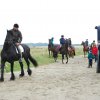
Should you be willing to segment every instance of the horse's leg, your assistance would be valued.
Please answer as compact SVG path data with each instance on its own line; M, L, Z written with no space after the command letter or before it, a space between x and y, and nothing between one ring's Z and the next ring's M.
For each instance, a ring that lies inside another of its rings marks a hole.
M85 57L85 49L83 47L84 59Z
M29 58L24 58L27 64L28 68L27 69L28 75L31 75L32 73L31 69L30 68L30 63L28 59Z
M58 54L58 52L53 52L53 56L56 63L57 60Z
M64 54L62 52L62 64L64 64L63 59L64 61Z
M70 50L68 53L70 59L71 55Z
M68 54L66 54L66 60L67 58L66 65L68 62Z
M4 80L4 71L5 61L4 63L1 59L1 76L0 81L3 82Z
M74 49L74 51L74 57L76 54Z
M51 50L51 55L53 58L53 52Z
M14 76L13 70L14 62L11 62L11 76L10 80L15 80L15 74Z
M50 49L49 51L49 58L50 56Z
M74 51L72 49L72 58L74 58Z
M21 69L21 74L18 76L23 77L24 75L24 71L23 66L23 62L19 62Z

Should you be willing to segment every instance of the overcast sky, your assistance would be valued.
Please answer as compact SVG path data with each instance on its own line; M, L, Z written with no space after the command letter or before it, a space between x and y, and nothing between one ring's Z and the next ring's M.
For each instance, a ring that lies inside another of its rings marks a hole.
M72 43L81 43L81 41L83 41L87 39L91 42L94 40L97 40L97 31L93 28L97 25L100 25L100 0L1 0L0 3L0 44L3 44L7 32L5 31L8 29L12 29L14 23L18 23L19 25L19 29L22 33L23 37L23 43L28 43L32 42L33 43L41 42L45 43L44 42L48 43L48 39L52 37L54 37L54 43L59 43L59 39L62 34L66 37L64 38L72 38Z

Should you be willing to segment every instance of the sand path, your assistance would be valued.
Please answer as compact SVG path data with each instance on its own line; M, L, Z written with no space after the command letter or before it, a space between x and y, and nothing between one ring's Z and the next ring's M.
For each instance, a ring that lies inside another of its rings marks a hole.
M35 69L34 67L32 70L33 72L31 77L28 76L26 72L25 71L25 75L23 78L19 78L19 73L21 72L15 72L16 80L14 81L9 81L10 77L10 73L5 74L5 81L1 83L0 84L0 100L100 100L100 74L97 74L96 71L96 65L94 62L93 67L94 68L87 68L87 58L83 58L82 56L78 56L73 59L70 58L68 64L62 64L61 61L59 61L55 63L43 66L39 66L39 67Z

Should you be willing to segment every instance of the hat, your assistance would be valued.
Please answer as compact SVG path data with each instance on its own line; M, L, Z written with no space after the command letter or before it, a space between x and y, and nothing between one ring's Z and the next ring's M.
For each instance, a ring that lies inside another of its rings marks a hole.
M61 35L61 37L64 37L64 35Z
M19 25L17 24L12 25L16 28L19 28Z
M92 41L95 42L95 40Z

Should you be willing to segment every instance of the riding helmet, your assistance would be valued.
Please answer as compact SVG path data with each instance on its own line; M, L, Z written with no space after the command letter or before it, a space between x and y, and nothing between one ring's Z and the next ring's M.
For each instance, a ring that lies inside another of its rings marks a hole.
M19 25L18 24L14 24L15 29L16 28L19 28Z
M61 37L64 37L64 35L61 35Z

